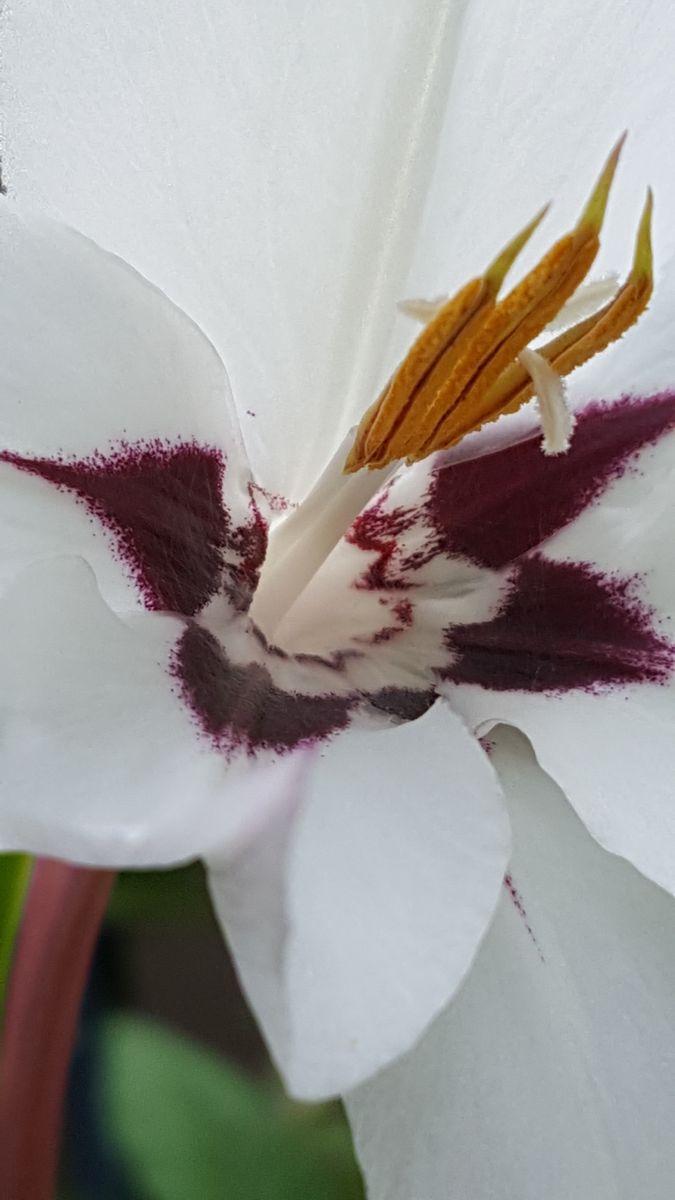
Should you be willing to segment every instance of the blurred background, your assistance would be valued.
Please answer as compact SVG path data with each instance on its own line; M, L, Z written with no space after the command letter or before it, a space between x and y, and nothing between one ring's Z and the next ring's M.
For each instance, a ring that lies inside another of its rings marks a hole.
M365 1200L342 1108L338 1103L306 1107L286 1098L242 995L209 902L200 865L172 871L123 873L118 877L94 961L70 1077L59 1200Z

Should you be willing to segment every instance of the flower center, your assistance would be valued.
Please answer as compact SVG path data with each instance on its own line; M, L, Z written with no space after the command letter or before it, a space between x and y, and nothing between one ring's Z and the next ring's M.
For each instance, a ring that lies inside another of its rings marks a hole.
M557 381L620 337L642 315L653 288L651 240L652 195L649 190L639 226L632 267L626 282L606 305L533 352L526 348L560 312L586 276L596 256L609 193L623 142L623 136L611 153L574 230L562 237L527 275L498 303L497 296L508 270L545 215L545 208L507 245L482 276L470 281L435 313L361 423L343 469L350 474L363 468L378 469L403 458L412 463L458 442L468 434L504 414L515 412L536 392L551 427L566 425L561 414L551 414L551 405L562 405L562 389ZM565 436L548 443L552 453L567 448Z
M649 189L638 229L632 266L626 281L598 310L568 326L550 341L531 350L528 345L557 317L565 318L567 303L581 285L596 256L607 203L623 142L623 136L610 154L578 222L500 302L497 298L508 271L546 214L545 208L509 242L485 271L445 302L416 303L412 311L428 323L372 407L364 415L345 461L341 447L312 492L273 534L250 613L269 638L274 638L282 620L353 521L400 459L411 463L449 447L502 414L513 413L537 394L545 454L566 452L575 420L566 408L562 378L613 342L635 323L647 305L653 288L651 237L652 197Z

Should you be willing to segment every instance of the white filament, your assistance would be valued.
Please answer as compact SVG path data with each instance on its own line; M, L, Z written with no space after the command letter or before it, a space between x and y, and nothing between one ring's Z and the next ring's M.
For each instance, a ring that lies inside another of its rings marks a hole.
M449 297L445 295L440 295L432 299L416 298L405 299L398 302L397 307L401 313L425 325L436 316L446 303Z
M392 471L391 465L381 470L363 470L353 474L343 474L344 462L353 443L355 431L351 429L304 501L270 531L268 550L249 612L268 638L272 637L284 616L349 527Z
M524 349L519 356L519 361L531 378L537 398L543 435L542 442L543 451L547 455L557 455L566 452L569 448L575 422L575 418L566 401L563 381L548 361L539 353L530 349Z

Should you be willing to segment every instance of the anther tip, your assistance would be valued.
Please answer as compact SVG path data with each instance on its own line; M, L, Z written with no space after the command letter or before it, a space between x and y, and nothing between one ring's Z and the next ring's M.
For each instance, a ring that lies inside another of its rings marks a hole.
M651 228L653 209L653 193L651 187L648 187L637 233L631 276L634 280L643 279L651 280L653 273L653 257L651 239Z
M524 247L540 224L549 210L550 206L550 201L528 222L502 250L484 272L484 278L496 294L499 290L507 273L518 255Z
M578 229L589 229L596 234L600 232L604 218L611 188L623 146L628 132L624 131L618 139L609 155L580 219Z
M651 215L653 211L653 191L651 187L652 186L648 186L646 191L645 210Z

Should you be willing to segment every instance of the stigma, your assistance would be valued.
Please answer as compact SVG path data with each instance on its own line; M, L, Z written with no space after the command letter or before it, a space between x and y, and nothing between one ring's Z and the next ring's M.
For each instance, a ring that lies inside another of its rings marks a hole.
M507 245L479 278L472 279L448 300L410 302L406 310L427 324L361 423L343 470L350 474L363 468L379 469L403 458L411 463L451 446L501 415L515 412L536 394L542 423L544 452L556 454L567 450L574 422L565 402L562 378L617 340L636 322L646 308L653 289L653 262L651 242L652 194L648 191L637 234L632 265L627 279L603 306L544 344L531 349L529 344L565 314L569 301L585 279L597 255L608 198L625 136L613 148L576 226L556 242L530 272L501 300L498 296L507 273L549 209L543 209Z

